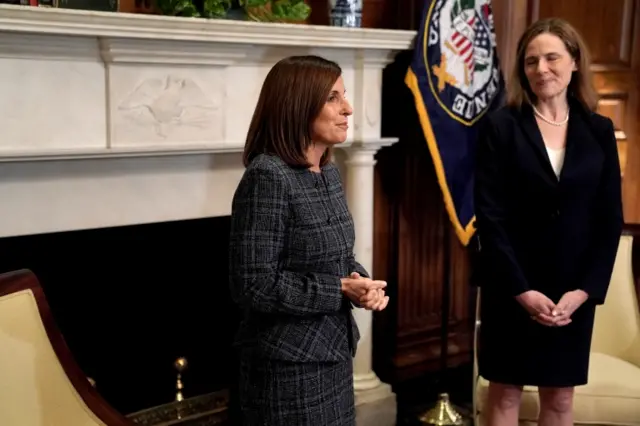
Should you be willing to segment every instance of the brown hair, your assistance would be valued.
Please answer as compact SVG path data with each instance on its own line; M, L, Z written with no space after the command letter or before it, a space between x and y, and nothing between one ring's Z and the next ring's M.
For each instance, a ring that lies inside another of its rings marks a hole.
M577 68L573 73L568 89L568 94L577 99L587 110L594 111L597 104L597 95L592 83L591 62L589 51L581 35L567 21L557 18L546 18L533 23L520 38L517 47L517 54L508 90L508 105L519 107L526 103L534 103L536 98L525 75L524 66L526 50L531 41L540 34L547 33L555 35L562 40L568 52L576 62Z
M317 56L293 56L281 60L272 67L264 81L248 132L243 155L243 162L246 167L258 154L265 153L276 155L292 167L311 167L306 157L306 153L312 144L311 129L313 123L320 113L334 84L342 74L342 70L336 63ZM322 156L320 163L321 167L331 160L331 147Z

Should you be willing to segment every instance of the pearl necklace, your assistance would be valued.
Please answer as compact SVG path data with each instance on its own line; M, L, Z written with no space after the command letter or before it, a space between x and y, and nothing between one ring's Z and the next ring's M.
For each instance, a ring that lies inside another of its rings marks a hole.
M568 122L569 118L569 109L567 110L567 114L565 118L561 121L554 121L545 117L536 107L532 105L535 114L541 119L547 123L554 126L562 126Z

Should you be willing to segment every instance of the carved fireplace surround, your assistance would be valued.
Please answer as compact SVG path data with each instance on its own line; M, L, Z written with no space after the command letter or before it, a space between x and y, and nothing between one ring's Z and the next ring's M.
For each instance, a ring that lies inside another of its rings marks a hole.
M398 51L410 49L416 32L194 19L0 5L0 223L0 238L12 236L230 215L231 197L243 171L239 155L264 76L277 59L296 54L317 54L335 60L343 67L345 82L354 110L348 141L334 156L343 170L348 200L357 226L356 256L367 269L372 270L373 218L373 172L375 151L396 141L380 136L382 71ZM362 338L354 365L359 424L392 425L395 421L395 398L389 386L380 382L371 368L371 314L365 311L356 312Z

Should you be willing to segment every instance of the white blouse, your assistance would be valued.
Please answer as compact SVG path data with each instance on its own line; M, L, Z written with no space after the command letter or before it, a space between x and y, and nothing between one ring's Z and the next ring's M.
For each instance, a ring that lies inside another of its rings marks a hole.
M546 147L550 162L557 177L559 177L563 166L565 155L565 148L554 149L547 146Z

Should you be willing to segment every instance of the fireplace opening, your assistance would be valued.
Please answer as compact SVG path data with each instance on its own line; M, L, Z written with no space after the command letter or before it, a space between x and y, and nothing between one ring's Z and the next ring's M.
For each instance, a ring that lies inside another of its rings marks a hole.
M172 402L176 395L176 371L172 363L179 357L186 357L188 366L182 377L185 398L230 388L234 382L235 364L232 341L241 314L232 302L228 290L228 264L229 216L202 219L14 237L0 239L0 273L28 267L39 278L56 321L78 363L87 376L95 380L97 389L113 407L125 414Z

